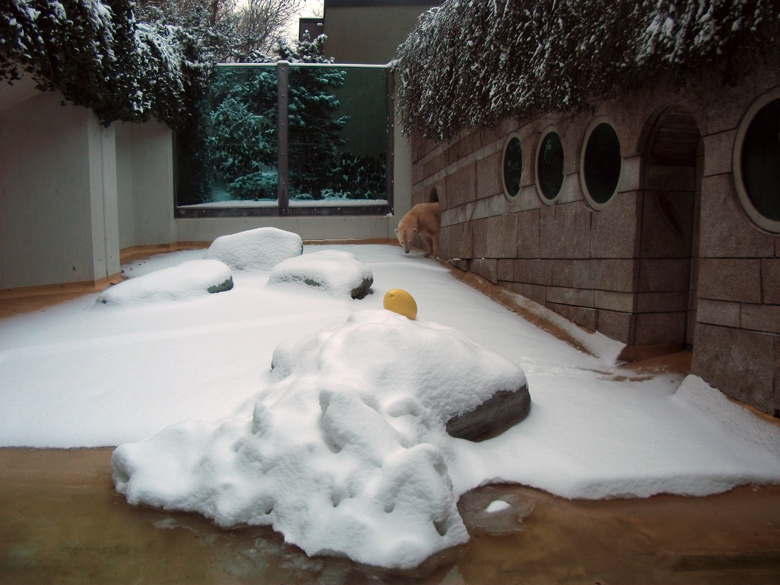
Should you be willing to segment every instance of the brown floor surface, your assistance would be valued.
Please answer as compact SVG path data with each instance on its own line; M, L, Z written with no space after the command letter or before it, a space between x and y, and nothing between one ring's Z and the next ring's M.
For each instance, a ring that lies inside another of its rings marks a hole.
M414 574L393 574L357 565L345 559L310 558L267 527L222 530L197 515L130 506L112 487L109 449L44 450L0 449L0 584L47 583L236 583L353 585L361 583L534 584L561 583L588 584L723 584L780 585L780 486L742 486L728 493L702 498L661 496L645 499L594 501L570 501L522 486L492 485L462 496L459 506L472 538L469 543L437 557ZM668 372L687 373L691 354L683 352L630 365L625 378ZM47 306L67 298L51 296L0 301L0 318ZM485 517L484 508L496 498L512 504L508 510Z
M0 449L0 583L316 583L320 584L397 583L543 584L547 583L606 584L780 584L780 486L743 486L725 494L701 498L658 496L647 499L595 501L570 501L528 488L504 485L490 486L464 495L459 505L472 537L468 544L446 553L415 575L388 574L336 558L310 558L266 527L223 530L197 515L130 506L113 488L110 473L110 449L52 450ZM486 517L485 507L496 498L509 502L512 508Z

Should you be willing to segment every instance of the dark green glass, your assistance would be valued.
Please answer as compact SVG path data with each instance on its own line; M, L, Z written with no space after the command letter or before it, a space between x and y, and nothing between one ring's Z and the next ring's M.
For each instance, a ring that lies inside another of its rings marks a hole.
M564 154L560 138L558 134L554 132L549 132L544 138L540 147L538 163L537 169L539 185L543 195L549 200L553 200L559 194L563 181L563 170Z
M780 99L776 99L760 109L750 124L744 138L741 154L741 169L746 192L757 212L770 220L780 221Z
M507 193L510 197L514 197L519 194L522 174L522 152L520 140L516 137L512 137L506 147L504 156L503 173L504 183Z
M620 145L618 137L612 126L607 123L601 123L592 132L587 142L584 161L584 176L588 192L593 200L600 205L609 201L614 194L619 181L621 166Z

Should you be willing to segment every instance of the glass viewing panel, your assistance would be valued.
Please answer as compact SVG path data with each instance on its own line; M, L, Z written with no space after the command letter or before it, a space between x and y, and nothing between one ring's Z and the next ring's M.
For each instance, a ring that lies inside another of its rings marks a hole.
M387 197L387 162L388 147L387 124L387 71L382 68L299 67L291 66L289 89L289 195L292 206L326 205L384 201Z
M554 200L558 195L562 186L563 180L563 169L564 155L561 141L559 135L555 132L549 132L545 136L540 146L537 164L537 173L539 186L542 193L545 198L550 201Z
M584 176L588 193L596 204L603 204L611 199L617 188L620 176L621 166L620 145L618 137L613 127L607 123L600 123L592 132L587 142L584 159Z
M188 127L176 135L176 190L178 207L196 205L200 208L253 207L257 206L276 207L278 186L277 165L277 78L276 65L244 67L216 67L204 95L194 108L194 114Z
M759 110L751 122L745 135L742 147L742 174L744 186L751 203L760 215L774 222L780 222L780 99L776 99Z
M389 205L387 162L391 156L388 133L388 74L386 68L342 65L302 65L290 63L287 96L287 188L290 212L315 213L362 211L386 213ZM260 214L278 214L287 201L278 202L278 176L279 140L277 64L218 66L188 128L176 135L177 215Z
M522 175L522 152L521 143L518 137L514 136L507 142L505 149L503 164L503 174L504 184L507 196L514 199L519 194Z

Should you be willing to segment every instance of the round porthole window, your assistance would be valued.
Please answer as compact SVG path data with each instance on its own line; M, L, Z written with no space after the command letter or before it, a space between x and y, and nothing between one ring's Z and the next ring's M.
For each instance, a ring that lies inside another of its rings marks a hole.
M748 215L759 227L775 233L780 233L780 89L776 89L757 101L748 111L738 131L734 155L735 186L741 203Z
M503 184L505 195L510 199L514 199L519 195L522 175L522 151L520 139L517 135L511 135L507 141L504 148L502 168L503 170Z
M606 122L601 122L593 125L586 135L581 156L580 174L584 195L591 206L596 209L602 209L613 196L619 183L622 161L620 153L620 144L617 134L612 126Z
M548 128L542 134L537 148L536 161L536 188L542 202L549 204L554 203L560 193L564 178L563 171L564 154L560 137L554 128Z

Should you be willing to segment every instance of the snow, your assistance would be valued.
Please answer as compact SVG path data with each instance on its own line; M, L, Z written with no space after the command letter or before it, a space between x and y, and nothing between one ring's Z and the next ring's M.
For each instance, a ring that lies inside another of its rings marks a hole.
M660 492L705 496L742 483L780 483L780 429L730 401L696 376L641 376L614 363L620 345L594 335L598 355L588 355L545 332L460 281L435 261L383 245L305 246L301 260L316 265L317 254L329 250L352 253L374 276L373 293L360 301L311 289L269 287L270 269L233 270L234 288L220 293L151 300L146 293L128 293L123 304L105 305L96 293L49 309L0 320L0 445L67 448L120 445L113 457L116 487L133 503L196 511L225 526L247 523L270 524L309 554L343 554L370 565L412 567L431 554L468 538L456 508L458 497L479 485L513 481L568 498L646 497ZM447 436L442 421L497 389L518 384L526 379L533 403L528 418L497 437L478 443ZM162 288L173 289L190 261L202 262L204 250L162 255L123 267L130 283L154 277ZM384 293L398 287L410 292L418 304L415 322L381 308ZM501 511L495 501L488 512Z
M349 252L336 250L325 250L301 256L293 257L276 264L270 271L268 285L272 287L307 287L328 294L339 296L357 298L355 292L363 289L373 281L373 275L371 271L366 265L359 261L355 255Z
M489 504L485 509L485 513L491 514L503 511L512 508L510 504L504 501L500 500L495 500Z
M228 266L217 260L202 259L189 261L177 266L162 269L146 274L141 277L124 281L100 293L97 300L105 304L117 305L180 299L217 292L215 289L232 288L232 274Z
M303 247L301 238L296 234L272 227L264 227L219 237L211 244L204 257L220 260L235 270L251 271L260 270L268 271L283 260L298 256L302 253Z

